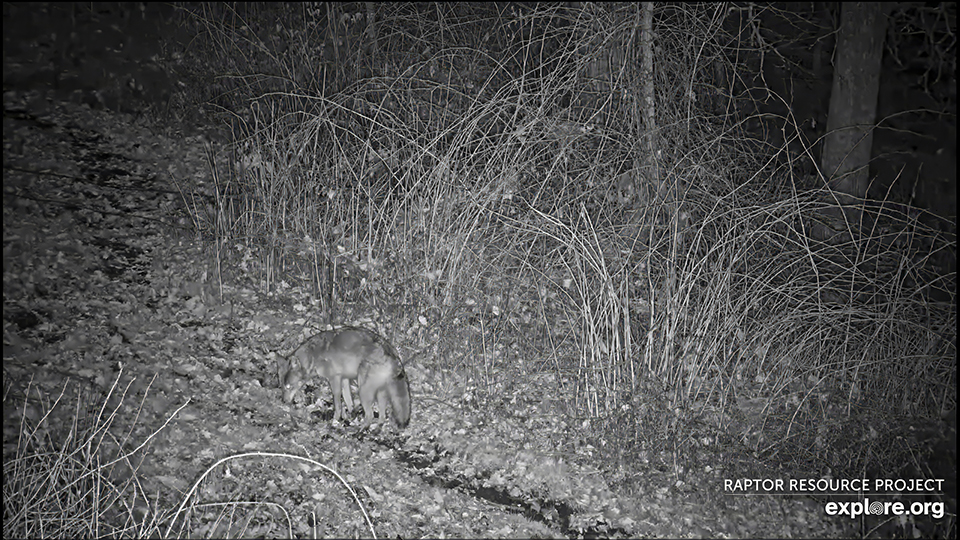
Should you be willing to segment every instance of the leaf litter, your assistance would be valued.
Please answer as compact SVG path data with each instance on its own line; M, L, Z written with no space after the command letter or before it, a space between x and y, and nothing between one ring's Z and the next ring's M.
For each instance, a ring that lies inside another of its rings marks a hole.
M175 136L139 117L49 97L39 90L4 91L4 470L32 480L23 487L47 485L46 493L71 494L78 484L43 477L42 471L54 465L36 458L51 450L85 456L77 478L99 477L112 488L99 509L84 509L82 501L67 500L82 513L95 512L100 529L77 530L70 524L44 532L59 535L313 537L538 537L725 535L724 522L706 530L688 519L716 505L695 504L667 481L641 495L618 495L594 463L597 450L546 397L556 393L556 380L533 377L502 391L503 404L471 400L477 382L450 373L443 383L422 364L408 366L414 390L414 421L399 435L386 426L360 432L356 418L350 425L330 424L330 403L297 411L282 405L269 351L280 350L302 321L290 304L318 308L309 291L287 290L285 299L253 293L255 278L236 267L221 285L209 250L190 228L190 210L179 185L203 192L212 139L199 133ZM30 525L17 528L5 519L5 536L33 536ZM429 400L427 396L452 396L450 378L460 397ZM328 398L318 383L312 393ZM757 534L772 530L756 523Z

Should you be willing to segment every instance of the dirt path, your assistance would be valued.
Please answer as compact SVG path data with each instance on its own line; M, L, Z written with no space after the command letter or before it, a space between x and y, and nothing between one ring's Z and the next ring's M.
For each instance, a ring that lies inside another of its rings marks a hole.
M65 387L67 396L81 395L81 424L128 434L122 451L107 442L100 447L105 462L124 454L130 466L109 467L109 478L120 486L129 481L134 467L140 490L167 519L206 468L223 457L251 452L286 453L310 457L338 471L374 512L377 535L392 537L418 531L426 535L481 536L558 536L547 518L529 519L519 507L491 503L488 499L512 501L495 480L481 496L457 471L467 463L450 468L455 447L480 444L467 438L436 443L425 426L411 426L409 438L329 425L330 407L314 407L313 414L281 407L274 368L256 328L288 324L291 302L271 300L227 285L221 295L210 256L192 238L180 192L170 184L170 168L204 170L200 140L173 141L135 124L131 116L65 103L49 103L38 95L5 93L5 149L5 153L4 246L5 380L11 389L8 421L37 420L50 409L59 411L47 419L56 440L70 430L73 406L49 406ZM249 456L216 469L200 490L199 502L261 499L305 511L312 507L324 517L292 512L294 535L353 536L367 530L347 491L329 474L284 458ZM267 524L245 529L243 535L285 536L278 515ZM460 418L435 428L451 434L454 421L461 429L483 427L481 419ZM495 461L508 460L510 455L484 443L482 452ZM96 412L103 405L112 413L108 421ZM188 529L188 537L211 531Z
M166 526L183 497L206 469L223 456L272 452L308 456L337 470L370 510L378 536L419 535L478 536L557 536L547 520L527 519L520 509L495 504L452 486L447 473L435 471L439 444L430 444L430 458L421 458L425 435L400 441L393 436L331 427L319 406L312 415L281 407L275 372L256 330L269 325L283 327L293 312L290 300L270 300L216 281L217 267L194 235L188 204L205 204L186 194L203 193L209 167L207 158L221 150L203 125L164 124L164 107L176 88L159 59L162 34L175 29L164 10L139 12L135 6L4 6L4 257L5 383L5 424L45 422L54 440L68 439L74 419L87 430L124 433L127 438L97 443L104 462L123 455L124 461L100 471L123 490L137 517ZM292 508L289 525L295 535L348 536L370 533L347 489L331 475L288 458L256 455L234 460L213 471L199 490L198 501L265 500ZM247 515L219 534L286 536L281 514ZM205 525L170 534L213 534ZM496 498L494 485L486 496Z

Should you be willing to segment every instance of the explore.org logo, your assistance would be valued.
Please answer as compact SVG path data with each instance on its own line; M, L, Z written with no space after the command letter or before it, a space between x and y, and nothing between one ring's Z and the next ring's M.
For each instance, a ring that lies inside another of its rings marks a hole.
M905 503L898 501L889 501L885 502L873 501L866 497L862 501L842 502L828 502L824 508L828 515L845 515L854 518L864 515L888 515L892 516L911 515L929 515L938 520L944 517L944 503L940 501L917 501L910 503Z
M825 504L824 509L828 515L844 515L854 518L865 515L888 515L892 516L913 515L927 515L940 520L945 514L944 501L919 501L909 502L872 500L868 497L894 496L899 497L926 496L943 496L943 479L839 479L831 478L809 479L778 479L774 478L758 479L740 478L742 479L725 479L723 483L725 492L740 495L817 495L851 497L863 497L862 500L844 501L832 501Z

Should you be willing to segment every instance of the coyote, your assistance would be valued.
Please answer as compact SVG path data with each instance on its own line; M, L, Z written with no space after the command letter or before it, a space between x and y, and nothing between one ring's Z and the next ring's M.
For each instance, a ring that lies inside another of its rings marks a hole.
M386 408L388 396L393 410L392 416L396 425L402 429L408 424L411 413L411 404L409 386L399 355L386 339L367 329L355 327L345 327L319 333L306 340L286 359L278 360L278 370L284 402L291 403L304 381L315 372L328 380L334 399L334 422L339 418L347 419L341 401L341 394L349 409L354 409L349 380L357 379L365 417L364 426L368 426L373 419L373 400L378 399L380 419L386 418Z

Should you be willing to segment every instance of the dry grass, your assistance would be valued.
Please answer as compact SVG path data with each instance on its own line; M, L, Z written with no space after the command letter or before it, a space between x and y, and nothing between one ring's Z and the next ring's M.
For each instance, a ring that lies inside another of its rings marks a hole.
M136 476L144 449L157 432L153 433L138 445L129 438L137 423L115 425L129 386L118 389L122 371L101 401L90 403L79 390L72 400L67 394L69 383L52 403L39 392L31 392L31 384L20 406L12 404L11 387L5 387L4 404L11 403L10 409L5 408L5 432L9 429L18 430L18 435L5 433L5 440L16 441L16 448L4 446L4 538L64 538L118 536L144 537L156 534L161 521L158 511ZM118 438L116 432L126 433L123 439Z
M242 453L223 458L210 465L176 501L166 496L170 490L160 488L164 481L150 473L144 482L141 467L155 437L187 406L187 402L172 412L164 423L138 443L131 435L140 431L136 420L143 415L143 405L148 401L149 387L134 410L125 402L134 380L121 389L118 382L126 378L122 370L102 400L90 403L79 390L72 400L67 394L68 384L52 403L30 385L20 407L5 408L5 438L16 442L16 448L4 446L4 538L76 538L131 537L136 538L231 537L240 538L266 534L293 537L291 514L284 505L267 501L225 500L218 480L211 480L211 472L221 476L229 465L244 467L237 462L303 462L316 466L337 479L352 498L357 514L366 518L362 525L376 538L375 528L352 486L335 471L321 462L296 455L266 452ZM5 388L4 403L13 402L12 385ZM19 434L6 433L15 428Z
M503 343L519 339L544 359L536 368L554 370L577 416L612 418L630 408L639 394L654 393L665 410L706 418L720 431L733 431L761 452L783 445L816 449L800 461L820 460L829 446L821 429L864 409L888 415L935 417L955 406L955 273L945 273L956 247L953 223L893 200L869 202L846 218L812 163L814 145L793 115L776 119L782 126L781 146L771 148L746 132L744 67L734 61L755 52L719 22L713 7L665 7L658 15L657 91L660 189L640 148L639 58L607 56L634 35L634 12L583 12L563 26L534 24L568 14L545 6L520 14L462 7L438 18L409 6L383 6L378 50L373 56L347 47L337 52L352 74L373 70L369 77L329 77L318 94L293 84L303 51L274 59L286 85L282 90L246 94L231 169L216 170L218 206L210 230L222 246L243 243L266 290L287 279L310 280L331 321L379 312L398 328L427 330L442 344L441 328L473 328L480 334L471 351L453 351L439 356L478 359L467 365L484 378L515 363ZM223 39L222 55L230 58L236 40ZM600 65L615 79L590 78Z

